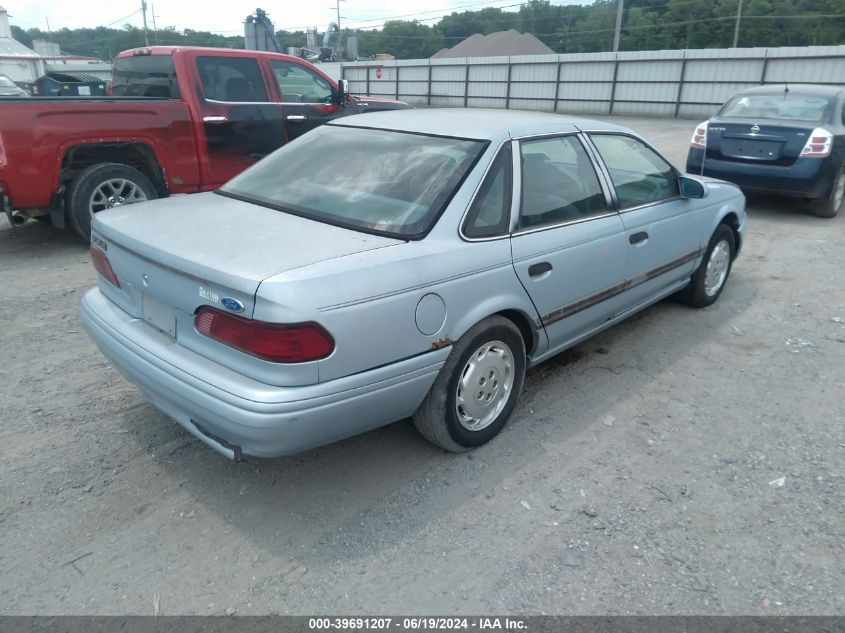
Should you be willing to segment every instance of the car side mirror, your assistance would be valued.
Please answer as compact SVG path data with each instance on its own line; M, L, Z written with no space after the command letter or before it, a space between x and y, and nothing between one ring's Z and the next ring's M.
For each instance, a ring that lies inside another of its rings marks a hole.
M343 104L349 92L349 84L348 80L344 79L340 79L338 82L338 86L335 95L335 99L338 104Z
M706 188L704 184L695 179L684 176L680 176L679 179L679 188L681 197L685 199L690 199L703 198L706 194Z

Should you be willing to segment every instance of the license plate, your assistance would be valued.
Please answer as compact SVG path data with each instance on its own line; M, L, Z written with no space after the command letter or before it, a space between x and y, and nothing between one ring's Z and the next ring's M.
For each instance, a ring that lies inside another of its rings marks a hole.
M153 326L174 338L176 337L176 317L174 309L168 305L148 295L143 295L143 315L145 320Z
M764 160L776 160L780 155L780 151L783 143L779 141L769 141L734 139L725 139L722 143L722 153L726 156L742 158L752 158Z

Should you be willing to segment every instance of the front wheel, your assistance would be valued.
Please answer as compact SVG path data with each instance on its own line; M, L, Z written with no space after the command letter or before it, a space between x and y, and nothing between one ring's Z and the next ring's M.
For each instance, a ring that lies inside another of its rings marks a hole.
M69 220L76 232L86 240L90 239L92 221L94 214L107 209L157 198L158 194L155 187L148 177L138 170L127 165L116 163L101 163L87 168L76 178L70 190L68 202Z
M813 214L819 217L828 218L835 217L845 204L845 169L839 175L834 184L830 194L827 199L813 202L810 207Z
M521 333L513 322L503 317L493 316L478 323L457 341L426 398L412 417L419 432L432 443L452 452L461 452L486 443L501 431L514 409L523 385L526 368L526 349Z
M700 265L693 275L687 287L678 293L678 298L689 305L695 307L705 307L714 303L718 298L723 290L730 272L735 252L735 240L733 232L726 224L720 224L711 238L704 256Z

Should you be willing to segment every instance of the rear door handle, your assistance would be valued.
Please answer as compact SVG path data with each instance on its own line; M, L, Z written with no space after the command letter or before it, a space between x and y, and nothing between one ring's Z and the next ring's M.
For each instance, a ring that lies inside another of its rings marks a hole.
M306 116L304 115L287 115L287 120L292 121L299 121L306 120Z
M548 262L539 262L541 263L532 264L528 269L528 273L530 277L539 277L551 271L554 267Z
M647 232L643 231L634 233L629 236L629 240L630 244L634 245L642 243L648 240L649 236Z
M225 116L212 115L210 116L203 116L203 122L209 124L222 124L228 122L228 118Z

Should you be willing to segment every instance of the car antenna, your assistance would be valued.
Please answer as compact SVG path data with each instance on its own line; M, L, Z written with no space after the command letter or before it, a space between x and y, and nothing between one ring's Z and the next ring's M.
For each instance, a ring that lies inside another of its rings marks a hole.
M784 86L784 98L786 97L788 92L789 92L789 88L787 83L785 83Z

